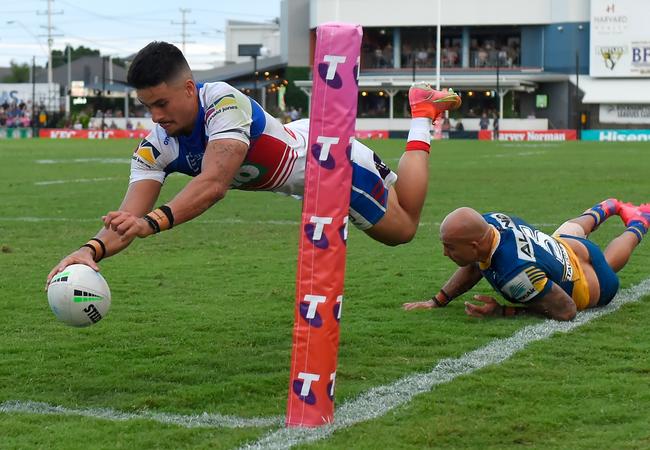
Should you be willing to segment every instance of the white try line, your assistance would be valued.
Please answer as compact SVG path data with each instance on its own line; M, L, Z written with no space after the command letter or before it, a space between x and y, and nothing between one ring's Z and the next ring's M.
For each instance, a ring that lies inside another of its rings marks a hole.
M117 177L107 177L105 178L93 178L87 179L83 178L79 179L59 180L54 180L34 182L34 185L41 186L53 185L57 184L76 183L91 183L105 181L111 181L121 179Z
M413 397L429 391L437 385L449 382L460 376L488 366L501 363L532 342L544 339L558 332L568 332L592 320L615 311L625 304L637 301L650 293L650 278L637 285L621 291L608 307L580 312L572 322L560 322L548 320L536 325L526 326L509 338L497 339L478 349L459 357L441 360L430 372L410 375L400 379L391 384L373 388L353 400L343 403L337 410L334 423L320 428L282 428L268 434L258 441L245 446L244 449L286 449L296 445L327 438L335 431L349 427L357 423L380 417L395 408L410 402ZM20 413L27 414L81 416L114 421L147 420L189 428L206 428L277 427L283 423L283 416L245 418L236 416L206 413L194 415L149 412L129 413L106 408L70 408L31 401L6 401L0 404L0 413Z
M500 364L531 343L545 339L559 332L568 332L602 316L612 313L625 304L637 301L642 297L650 294L650 278L637 285L621 291L611 303L606 307L580 312L572 322L562 322L547 320L539 324L526 326L510 337L493 340L485 346L465 354L458 358L450 358L442 360L429 372L410 375L400 379L391 384L373 388L353 400L344 403L337 408L334 423L317 428L284 428L271 432L257 441L241 448L246 449L287 449L293 446L324 439L336 431L347 428L355 424L380 417L397 407L407 404L417 395L431 391L435 386L450 382L458 377L492 365Z
M212 428L222 427L229 428L260 427L278 426L282 424L284 418L280 416L263 418L259 417L248 418L226 415L205 413L196 415L185 415L169 413L160 413L144 411L137 413L133 413L118 411L108 408L68 408L61 406L56 406L41 402L27 401L6 401L0 404L0 413L21 413L26 414L80 416L113 421L146 420L150 420L164 424L174 425L189 428L207 427Z

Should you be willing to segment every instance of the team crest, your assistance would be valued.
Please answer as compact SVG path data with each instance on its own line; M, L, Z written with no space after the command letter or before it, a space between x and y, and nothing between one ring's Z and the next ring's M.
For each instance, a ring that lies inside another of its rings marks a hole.
M609 47L599 47L597 50L603 60L605 67L612 71L620 59L623 54L626 53L626 48L619 46L611 46Z

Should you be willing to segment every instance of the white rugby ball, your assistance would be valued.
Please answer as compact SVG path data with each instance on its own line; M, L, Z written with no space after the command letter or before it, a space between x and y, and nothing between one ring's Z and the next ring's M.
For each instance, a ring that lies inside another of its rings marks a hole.
M49 306L58 319L68 325L76 327L85 327L96 323L106 316L111 304L111 296L109 287L102 275L88 266L81 264L72 264L53 277L48 287L47 293Z

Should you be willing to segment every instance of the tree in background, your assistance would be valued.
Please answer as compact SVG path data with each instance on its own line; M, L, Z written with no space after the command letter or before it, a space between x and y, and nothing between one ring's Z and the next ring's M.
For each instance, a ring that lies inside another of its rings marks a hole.
M11 60L10 65L10 69L11 73L3 78L2 81L6 83L23 83L30 82L30 66L26 63L18 64Z
M94 49L82 46L76 47L78 48L71 47L71 60L73 61L82 57L87 56L100 56L100 50ZM67 63L67 58L68 46L66 46L64 50L52 50L52 64L53 68L61 66Z

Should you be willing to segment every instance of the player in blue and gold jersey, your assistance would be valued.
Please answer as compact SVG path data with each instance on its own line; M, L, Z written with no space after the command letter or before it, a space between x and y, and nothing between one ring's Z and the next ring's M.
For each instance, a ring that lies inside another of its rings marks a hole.
M501 213L480 214L471 208L459 208L448 215L441 225L441 237L445 254L460 267L433 298L427 301L404 304L405 309L431 308L444 306L473 287L484 277L504 299L517 306L501 306L493 297L481 295L474 297L484 305L465 303L465 310L468 315L479 317L498 315L512 315L523 312L530 312L559 320L571 320L579 310L608 304L614 298L619 286L617 272L624 267L636 246L641 242L650 225L650 204L636 206L610 198L589 209L581 216L565 222L551 237L517 217ZM627 229L609 244L604 252L586 237L611 215L620 215Z

